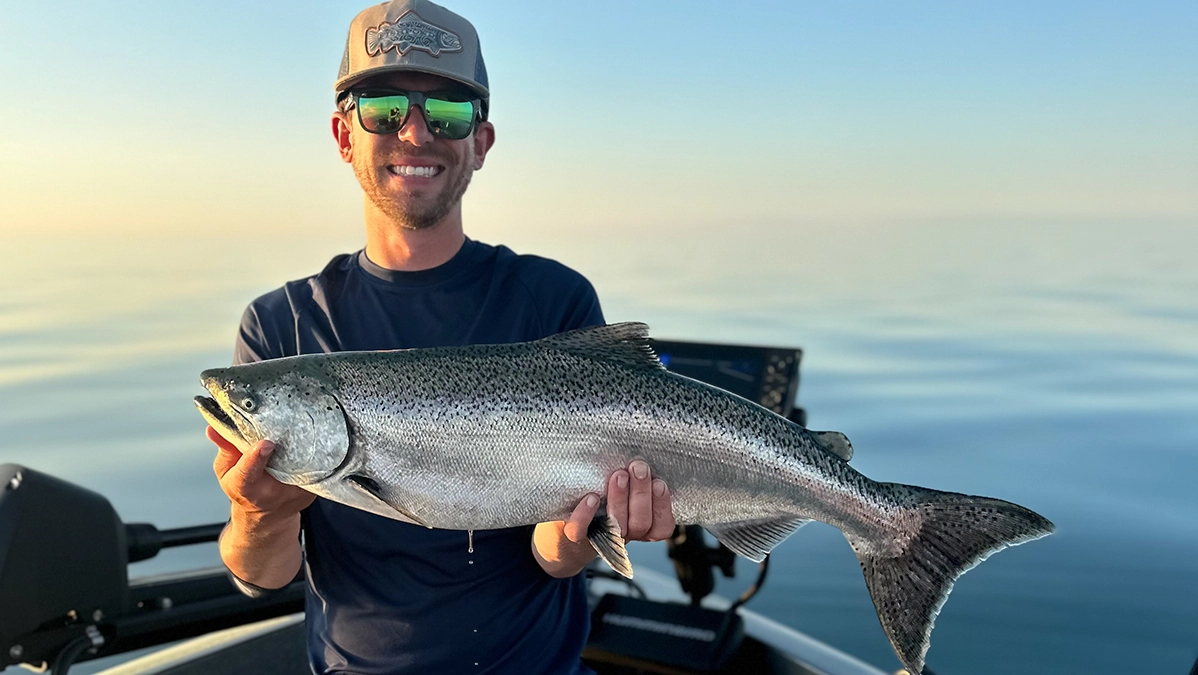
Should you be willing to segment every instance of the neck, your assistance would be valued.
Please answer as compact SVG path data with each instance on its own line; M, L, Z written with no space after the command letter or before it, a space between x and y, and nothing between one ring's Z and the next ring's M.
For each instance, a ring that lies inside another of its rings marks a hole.
M380 212L367 199L366 214L366 254L371 261L384 268L399 271L418 271L434 268L447 262L459 251L465 240L461 216L460 204L435 225L420 229L409 229L400 226Z

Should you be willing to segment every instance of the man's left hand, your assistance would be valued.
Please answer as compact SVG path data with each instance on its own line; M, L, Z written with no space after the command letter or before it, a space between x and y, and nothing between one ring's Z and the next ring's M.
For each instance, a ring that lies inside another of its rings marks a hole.
M672 510L672 496L664 480L653 478L648 464L641 460L635 460L625 469L617 470L609 477L607 487L607 512L615 518L626 541L661 541L671 536L676 525ZM553 576L571 576L578 573L594 557L595 553L587 538L587 530L599 509L601 501L598 495L588 494L581 500L567 521L538 524L533 539L533 552L541 566Z
M649 465L640 459L636 459L625 469L613 472L607 480L607 512L615 518L625 542L659 542L673 534L674 524L672 499L666 482L654 477ZM593 512L586 514L586 521L582 526L582 537L586 539L586 527L594 516ZM570 518L570 524L576 523L574 516L581 516L578 509Z
M635 460L625 469L617 470L609 477L607 487L607 512L613 516L619 524L623 538L627 541L662 541L673 533L676 524L672 511L672 496L664 480L653 478L648 464L642 460ZM576 542L586 540L586 531L597 510L584 499L573 512L565 528L566 536Z

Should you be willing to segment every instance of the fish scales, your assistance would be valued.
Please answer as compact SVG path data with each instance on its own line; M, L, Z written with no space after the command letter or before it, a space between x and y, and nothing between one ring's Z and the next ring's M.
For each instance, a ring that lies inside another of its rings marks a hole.
M664 369L628 388L625 368L518 344L464 348L451 351L391 352L385 362L351 358L330 362L329 371L345 394L347 416L361 426L351 450L376 459L367 469L397 485L415 476L422 489L405 493L405 504L429 526L458 529L484 529L514 526L565 518L587 492L603 493L606 477L636 457L644 458L673 491L679 523L727 522L775 516L790 509L785 495L797 484L813 497L805 516L864 533L886 509L853 514L858 522L845 518L840 486L864 477L813 444L796 443L790 422L758 406L697 381L672 376ZM739 490L708 494L710 485L736 485ZM376 449L409 446L399 457ZM837 500L834 508L820 508L827 500ZM544 504L554 502L557 507L547 512Z
M261 438L277 442L266 470L275 477L333 500L391 518L446 529L490 529L566 519L586 493L604 494L608 476L640 457L669 485L676 521L700 524L736 553L758 561L807 521L818 520L840 528L858 557L881 624L898 657L911 672L920 673L936 617L956 578L994 552L1053 532L1053 524L1029 509L1001 500L874 481L850 467L851 443L838 432L811 432L739 396L666 371L652 353L644 324L618 324L570 332L529 343L390 351L308 355L203 372L200 379L212 396L195 398L200 411L216 430L244 451ZM632 570L614 520L600 514L587 533L597 552L616 570L631 577Z

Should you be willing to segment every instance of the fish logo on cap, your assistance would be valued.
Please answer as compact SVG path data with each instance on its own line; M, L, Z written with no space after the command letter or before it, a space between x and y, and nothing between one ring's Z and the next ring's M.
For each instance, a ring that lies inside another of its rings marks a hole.
M372 58L393 48L402 56L412 49L422 50L436 57L442 52L457 52L462 50L462 43L458 35L423 20L413 12L409 10L393 23L384 22L377 27L367 28L365 35L366 51Z

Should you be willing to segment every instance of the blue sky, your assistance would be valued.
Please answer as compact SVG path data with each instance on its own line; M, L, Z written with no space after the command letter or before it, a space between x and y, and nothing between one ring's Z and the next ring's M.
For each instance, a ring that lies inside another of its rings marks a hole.
M1198 18L1198 4L1191 2L860 2L786 3L636 2L585 3L464 1L444 3L477 25L491 76L498 143L467 197L467 228L712 227L735 220L781 223L845 223L880 228L914 220L1033 217L1198 220ZM0 231L236 231L246 228L305 232L360 227L360 196L349 170L337 160L328 130L331 88L349 20L363 5L356 2L243 3L72 2L7 4L0 16Z

